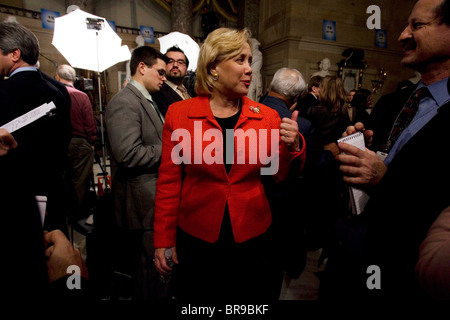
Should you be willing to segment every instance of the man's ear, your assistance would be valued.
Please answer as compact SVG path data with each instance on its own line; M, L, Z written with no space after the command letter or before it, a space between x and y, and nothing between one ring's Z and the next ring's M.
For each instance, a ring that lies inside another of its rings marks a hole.
M11 51L8 55L11 57L12 61L16 63L17 62L21 59L21 53L20 49L13 49L15 50Z
M145 73L145 68L148 68L146 64L144 62L140 62L138 65L137 70L138 73L139 71L140 75L144 75Z

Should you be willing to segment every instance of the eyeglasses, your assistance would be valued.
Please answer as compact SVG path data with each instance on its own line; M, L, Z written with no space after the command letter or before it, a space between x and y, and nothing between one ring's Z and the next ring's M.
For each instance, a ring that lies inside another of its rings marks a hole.
M166 75L166 71L163 69L159 69L161 70L157 70L158 73L160 77L165 77Z
M153 69L156 70L156 71L160 77L164 77L166 76L166 72L165 69L158 69L160 70ZM150 66L144 63L147 68L152 69L154 68L151 67L153 66Z
M186 62L184 60L180 59L179 60L169 59L167 64L174 64L175 62L179 65L182 66L186 65Z

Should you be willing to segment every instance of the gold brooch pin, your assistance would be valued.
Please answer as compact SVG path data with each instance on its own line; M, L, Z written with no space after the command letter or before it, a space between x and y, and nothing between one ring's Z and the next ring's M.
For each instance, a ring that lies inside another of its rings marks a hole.
M254 107L250 106L249 109L255 113L260 113L260 109L258 105L258 107Z

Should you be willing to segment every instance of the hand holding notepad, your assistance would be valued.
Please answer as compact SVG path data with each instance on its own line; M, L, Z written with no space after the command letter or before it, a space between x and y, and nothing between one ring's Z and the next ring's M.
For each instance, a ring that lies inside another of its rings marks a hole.
M365 145L364 136L363 132L360 131L353 134L339 139L337 142L340 143L342 142L350 144L364 151L365 149Z
M352 186L349 187L350 201L350 205L353 214L358 215L363 211L366 204L369 199L367 193L360 189ZM359 148L364 151L365 149L364 135L363 132L359 132L342 138L337 141L339 143L344 142Z

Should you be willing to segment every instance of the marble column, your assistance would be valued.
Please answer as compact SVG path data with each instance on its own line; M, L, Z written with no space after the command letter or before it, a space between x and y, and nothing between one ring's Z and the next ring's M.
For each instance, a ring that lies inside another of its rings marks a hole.
M238 18L237 25L239 29L246 27L250 29L254 38L258 38L259 34L259 14L260 0L245 0L241 1L238 1Z
M193 35L193 30L192 7L192 0L173 0L171 10L171 18L172 22L171 29L172 31L176 31L187 34L191 36Z

